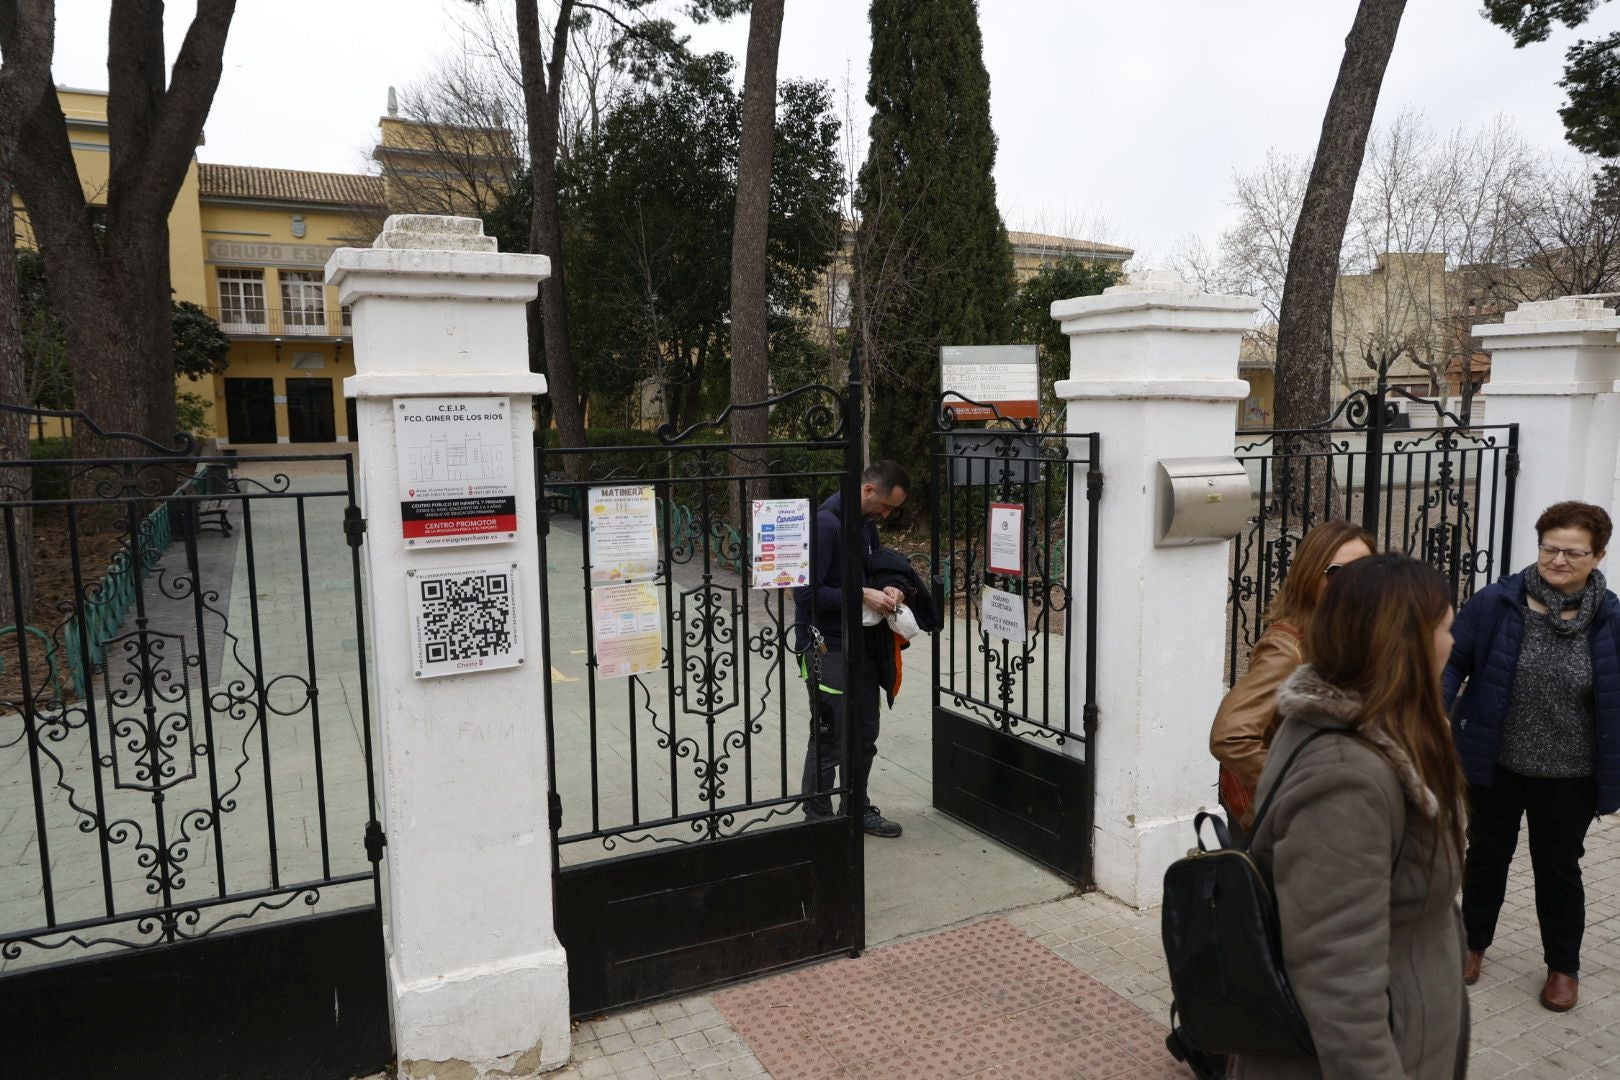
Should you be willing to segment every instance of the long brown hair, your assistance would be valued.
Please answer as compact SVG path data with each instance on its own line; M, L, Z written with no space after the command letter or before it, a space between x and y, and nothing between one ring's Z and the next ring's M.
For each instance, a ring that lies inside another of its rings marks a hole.
M1438 800L1437 833L1450 839L1459 861L1463 850L1463 817L1461 805L1465 782L1443 704L1440 664L1434 654L1432 633L1450 609L1451 601L1445 578L1432 567L1408 556L1390 553L1360 559L1335 574L1316 609L1304 650L1307 661L1324 681L1359 697L1358 728L1380 728L1406 753L1420 780Z
M1370 552L1377 552L1377 542L1373 534L1360 525L1340 519L1317 523L1305 535L1293 557L1282 587L1272 603L1267 617L1270 623L1286 623L1297 629L1302 641L1307 635L1321 590L1322 578L1339 548L1352 541L1359 540L1365 544Z

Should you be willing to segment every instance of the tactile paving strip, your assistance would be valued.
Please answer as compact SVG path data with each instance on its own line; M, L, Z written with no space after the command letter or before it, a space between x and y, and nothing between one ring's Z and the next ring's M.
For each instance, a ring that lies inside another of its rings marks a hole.
M775 1080L818 1080L831 1077L883 1080L940 1080L957 1077L1045 1080L1049 1078L1185 1078L1189 1073L1164 1050L1165 1030L1136 1007L1000 918L983 922L739 986L715 995L715 1003Z

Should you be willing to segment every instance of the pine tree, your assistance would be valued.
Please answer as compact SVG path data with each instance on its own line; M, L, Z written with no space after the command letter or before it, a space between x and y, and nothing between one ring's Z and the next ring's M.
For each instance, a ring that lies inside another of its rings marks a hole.
M871 0L872 49L867 100L874 110L868 155L860 173L857 200L861 218L855 253L857 324L873 403L869 420L873 458L892 458L909 469L918 488L924 488L929 471L931 417L939 383L939 347L1007 342L1015 287L1011 252L997 203L993 170L997 143L990 122L989 85L975 0ZM920 505L927 491L911 492Z

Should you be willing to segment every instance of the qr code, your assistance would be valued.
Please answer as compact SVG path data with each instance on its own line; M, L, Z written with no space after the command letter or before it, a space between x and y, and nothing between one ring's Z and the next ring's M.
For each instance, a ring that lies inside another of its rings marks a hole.
M473 573L457 578L436 577L420 581L420 622L424 659L429 665L503 656L513 650L512 580L507 573Z

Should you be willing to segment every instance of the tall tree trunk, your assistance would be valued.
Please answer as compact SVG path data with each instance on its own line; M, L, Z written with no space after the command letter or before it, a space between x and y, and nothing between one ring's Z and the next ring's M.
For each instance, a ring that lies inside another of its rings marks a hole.
M703 385L709 352L713 346L713 337L705 331L696 349L695 359L683 389L678 430L687 430L702 421Z
M173 347L168 254L168 216L189 171L222 71L222 57L236 0L200 0L169 73L164 45L162 4L156 0L113 0L109 21L108 66L108 174L105 234L97 237L72 153L66 122L49 75L48 41L43 72L18 77L16 99L22 106L15 147L14 180L41 251L53 305L63 325L78 406L103 427L134 432L168 445L175 429ZM20 66L30 50L21 46L20 10L31 8L54 20L56 6L48 0L9 4L0 25L0 45L7 73Z
M0 403L27 405L16 271L14 218L9 177L9 151L0 147ZM32 558L32 512L21 508L5 518L0 516L0 625L26 625L31 604ZM0 412L0 460L25 463L30 457L28 419L21 413ZM26 467L0 469L0 504L28 497L32 486L32 471Z
M730 397L734 404L760 402L769 396L767 306L767 240L770 204L778 59L785 0L754 0L751 12L744 80L730 287L731 329ZM764 443L769 435L769 415L763 408L733 412L731 420L731 438L734 443ZM733 459L733 474L763 473L767 465L764 453L737 453ZM743 501L764 498L767 485L763 479L747 482L744 495L733 507L734 525L743 526Z
M526 111L533 193L530 250L547 256L551 262L551 277L542 284L540 297L549 401L561 446L574 448L586 446L581 395L570 347L556 161L560 116L560 98L573 1L561 0L552 35L550 57L543 54L536 0L515 0L515 22ZM583 465L583 458L571 457L568 462L574 470Z
M15 154L26 100L40 81L49 82L49 66L54 50L54 13L48 0L24 0L18 3L0 3L0 46L5 49L4 67L0 69L0 401L18 405L28 405L15 256L16 239L13 203ZM32 512L24 509L12 514L10 531L0 519L0 626L15 623L20 609L22 624L26 624L32 601ZM30 459L28 420L21 414L0 412L0 460L18 462ZM26 497L32 491L32 471L25 467L0 470L0 503Z
M1344 234L1386 67L1394 45L1406 0L1361 0L1324 118L1320 139L1292 241L1279 321L1275 391L1276 427L1305 428L1326 419L1331 407L1332 306Z

